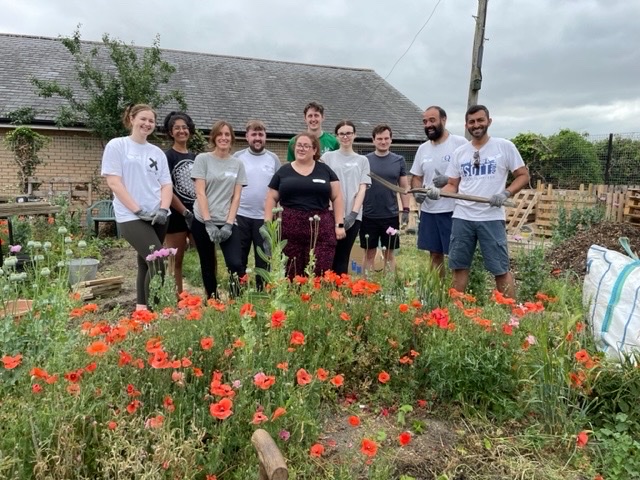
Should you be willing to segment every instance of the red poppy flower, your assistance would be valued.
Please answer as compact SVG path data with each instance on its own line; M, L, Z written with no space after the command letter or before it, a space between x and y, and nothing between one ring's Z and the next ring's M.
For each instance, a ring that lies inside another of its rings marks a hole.
M376 442L368 438L364 438L361 443L360 451L365 455L371 458L375 456L377 453L378 446Z
M304 302L309 302L311 298L311 295L307 293L304 293L300 295L300 299Z
M378 378L379 382L385 384L390 380L390 375L385 371L383 371L379 373Z
M255 317L256 313L254 309L253 311L254 306L250 303L246 303L241 306L240 312L240 316L244 316Z
M268 390L271 386L275 384L276 379L275 376L271 376L267 375L262 372L258 372L254 377L254 384L259 388L263 390Z
M296 373L296 377L298 385L306 385L312 382L312 377L305 369L301 368Z
M274 328L279 328L283 326L286 319L286 315L284 311L280 310L276 310L276 311L272 313L271 320L271 327Z
M330 381L330 383L337 387L339 387L343 385L344 381L344 376L340 374L333 377Z
M164 416L162 415L157 415L157 416L149 418L145 423L145 428L149 428L153 429L158 428L162 426L164 422Z
M409 305L403 303L399 305L399 311L402 313L406 313L409 309Z
M164 397L163 402L164 409L168 411L166 412L171 412L175 411L175 406L172 398L168 395Z
M351 316L346 312L342 312L340 315L340 318L345 321L349 321L351 320Z
M228 398L223 398L218 402L210 405L210 414L214 417L220 420L224 420L233 414L232 408L234 403Z
M281 362L277 364L277 368L284 371L288 371L288 362Z
M411 435L409 432L405 431L406 432L403 432L399 435L398 440L401 446L406 446L411 440Z
M36 383L32 385L32 393L36 394L41 393L42 389L42 387L40 384Z
M304 345L305 343L305 337L303 333L299 331L292 331L290 339L290 343L293 345Z
M323 455L325 450L323 445L317 443L313 445L312 445L310 449L310 456L315 458L319 458Z
M271 421L274 421L287 413L285 408L281 407L278 407L274 412L272 415Z
M6 355L1 358L1 360L4 366L4 368L8 370L13 369L20 365L23 357L22 354L18 354L14 356L12 356Z
M114 421L109 421L107 425L107 426L109 430L115 430L117 427L117 423Z
M584 349L578 351L575 355L575 359L580 363L585 363L589 360L591 359L589 353Z
M360 418L357 416L353 415L348 418L348 420L349 424L354 427L356 427L360 425Z
M582 448L587 444L589 439L588 434L586 431L582 431L577 435L576 440L577 447Z
M320 381L324 381L328 379L329 372L322 368L318 368L316 372L316 376Z

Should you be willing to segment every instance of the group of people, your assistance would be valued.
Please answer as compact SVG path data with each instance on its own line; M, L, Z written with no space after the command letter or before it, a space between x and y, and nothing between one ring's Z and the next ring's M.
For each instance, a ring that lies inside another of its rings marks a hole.
M390 151L393 130L386 124L377 125L371 134L375 150L364 157L353 150L357 127L347 119L337 123L333 135L323 131L324 107L313 101L304 108L305 131L290 139L286 163L282 166L278 156L266 149L266 127L261 120L248 121L244 134L249 147L232 154L235 138L233 127L223 119L214 123L209 136L211 151L196 155L188 150L188 141L195 132L194 122L185 112L171 112L164 120L164 130L174 144L165 152L147 141L156 126L156 114L149 105L134 105L126 109L123 120L131 135L111 140L105 147L101 172L113 194L115 216L123 236L138 254L137 309L146 309L149 302L149 269L147 255L164 244L175 249L175 275L178 292L182 291L182 260L190 236L198 252L206 296L217 297L216 245L221 249L230 277L230 296L238 295L253 246L256 268L268 268L262 249L269 255L271 238L265 225L279 216L281 238L286 241L283 252L287 257L287 276L304 275L312 251L314 273L319 275L330 269L339 274L348 272L350 253L358 235L365 253L364 270L372 269L377 249L382 246L386 264L394 269L394 252L399 246L398 228L409 218L409 194L400 195L401 211L396 193L370 177L372 172L406 191L410 188L404 158ZM509 272L503 209L504 202L528 183L528 173L516 148L507 140L490 138L487 131L491 121L487 108L479 105L467 110L465 121L472 142L446 131L446 112L438 106L430 107L422 115L427 140L418 150L412 172L411 187L422 189L415 198L422 203L417 247L430 252L432 265L443 273L444 256L448 254L456 289L464 291L477 240L480 244L487 269L495 275L498 289L509 295L514 295L513 280ZM491 197L490 205L445 199L447 191ZM514 174L514 182L505 190L508 171ZM256 278L258 288L262 288L262 279Z

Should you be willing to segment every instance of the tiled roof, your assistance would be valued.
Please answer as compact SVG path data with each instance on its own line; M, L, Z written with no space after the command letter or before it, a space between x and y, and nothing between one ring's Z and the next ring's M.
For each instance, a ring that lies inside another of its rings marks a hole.
M309 101L318 101L325 106L325 129L331 131L340 119L347 118L355 121L359 133L367 137L373 126L379 123L387 123L392 127L395 140L424 140L424 134L421 127L421 110L372 70L305 64L169 50L162 49L162 58L176 67L170 85L162 87L167 90L179 89L184 93L189 113L200 128L208 128L214 120L223 118L231 122L236 130L241 130L248 119L259 118L266 122L270 135L292 135L305 128L302 110ZM0 117L19 108L31 106L39 112L37 120L51 122L63 101L55 97L48 99L38 97L30 81L32 77L55 80L64 85L71 85L76 92L80 91L75 80L73 59L58 39L8 34L0 34ZM172 109L177 109L176 105L165 108L159 112L161 118ZM101 47L102 43L82 42L88 48Z

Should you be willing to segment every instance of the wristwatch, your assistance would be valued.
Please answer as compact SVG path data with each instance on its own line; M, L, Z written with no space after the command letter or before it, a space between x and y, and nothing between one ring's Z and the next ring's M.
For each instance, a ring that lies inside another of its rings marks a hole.
M344 228L344 223L336 223L335 226L337 228Z

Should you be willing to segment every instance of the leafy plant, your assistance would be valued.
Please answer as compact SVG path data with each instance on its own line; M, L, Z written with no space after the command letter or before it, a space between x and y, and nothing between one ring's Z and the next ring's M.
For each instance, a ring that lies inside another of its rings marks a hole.
M533 300L538 292L542 291L545 280L548 274L548 270L544 255L544 245L538 244L529 249L524 246L517 251L514 259L516 267L518 280L517 289L518 298L522 301L526 301Z
M34 174L38 165L42 164L42 160L39 156L40 150L46 146L50 140L49 138L39 134L30 128L25 126L20 126L9 132L5 135L4 142L6 148L14 153L14 159L17 164L19 169L17 173L21 190L23 193L27 193L28 183L28 178Z

